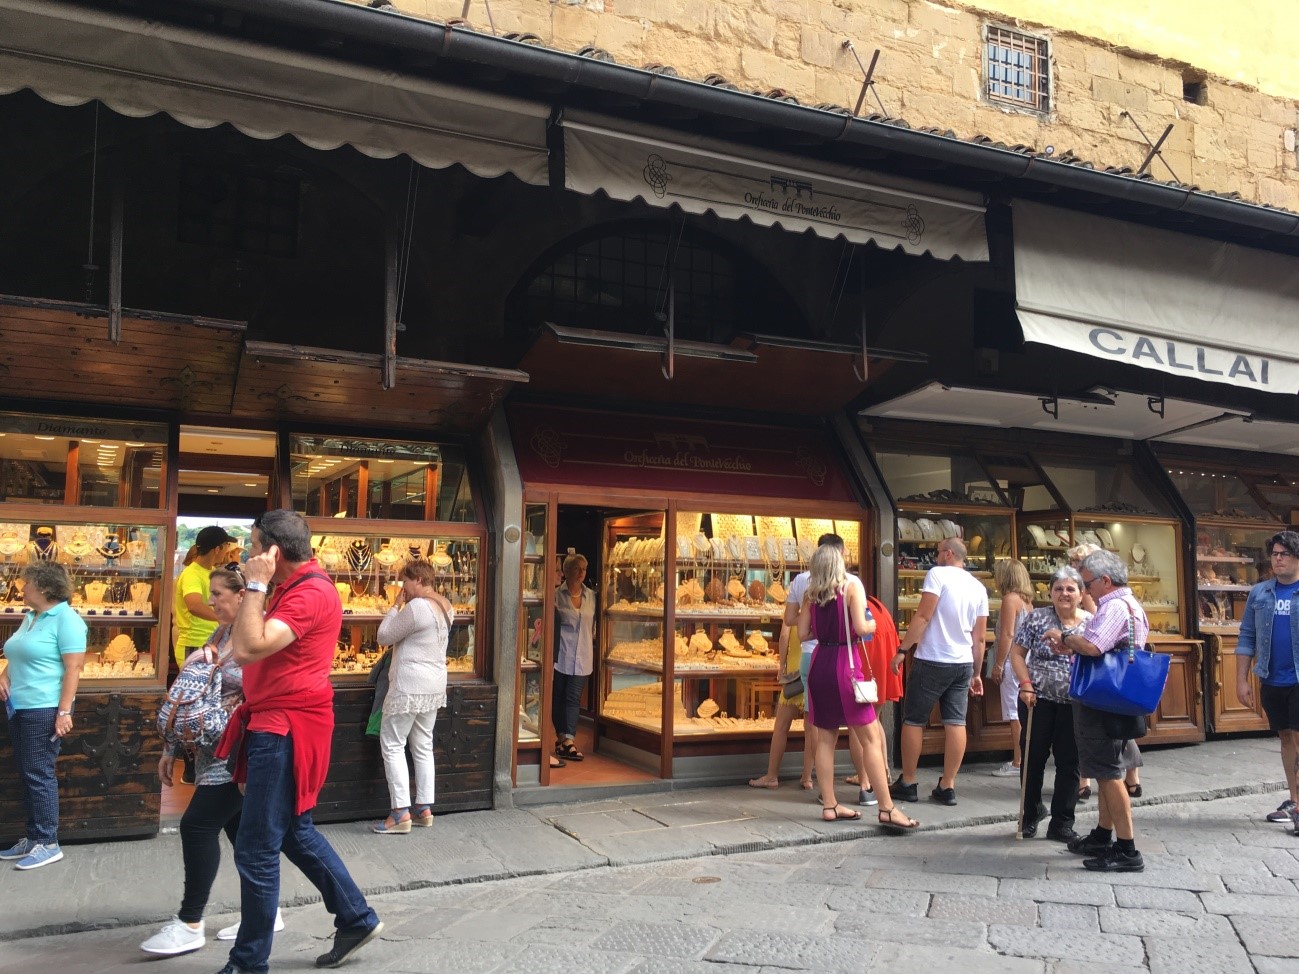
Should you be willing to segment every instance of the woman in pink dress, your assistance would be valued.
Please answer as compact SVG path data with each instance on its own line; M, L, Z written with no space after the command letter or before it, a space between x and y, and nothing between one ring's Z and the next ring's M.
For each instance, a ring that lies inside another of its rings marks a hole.
M869 616L864 589L857 579L848 577L841 552L832 545L821 545L812 557L807 595L799 614L799 633L801 640L817 639L807 683L807 717L818 728L829 732L816 735L815 766L821 793L822 819L827 822L858 820L861 816L855 808L840 805L834 791L834 752L839 728L845 726L861 745L868 778L873 782L887 781L880 736L882 732L874 705L856 703L851 680L854 673L862 673L861 656L853 651L845 625L845 614L857 635L869 638L876 625ZM904 815L894 804L884 788L880 790L879 825L899 832L918 828L919 822Z

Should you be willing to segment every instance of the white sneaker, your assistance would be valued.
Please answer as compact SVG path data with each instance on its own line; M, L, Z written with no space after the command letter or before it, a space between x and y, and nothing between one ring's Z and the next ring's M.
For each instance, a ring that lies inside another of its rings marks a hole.
M140 944L142 951L162 955L173 955L190 952L201 948L206 944L205 925L201 920L198 928L194 929L184 922L175 917L156 934Z
M1001 777L1020 777L1020 768L1009 761L1008 761L991 772L992 776Z
M220 929L217 934L217 939L223 941L232 941L236 939L240 928L240 922L236 923L227 927ZM281 911L277 907L273 928L273 932L280 932L285 928L285 924L283 920Z

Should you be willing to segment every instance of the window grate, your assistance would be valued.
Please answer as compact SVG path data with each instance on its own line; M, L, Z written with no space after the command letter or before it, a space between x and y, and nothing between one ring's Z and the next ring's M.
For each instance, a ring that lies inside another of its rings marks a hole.
M988 26L986 37L986 91L990 99L1039 112L1049 112L1049 45L1048 40L1005 28Z

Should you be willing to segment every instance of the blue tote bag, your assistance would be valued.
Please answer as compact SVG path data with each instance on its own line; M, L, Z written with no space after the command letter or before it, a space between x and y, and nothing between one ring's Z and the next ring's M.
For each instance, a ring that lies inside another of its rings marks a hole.
M1069 691L1071 698L1095 710L1121 715L1139 717L1153 713L1157 707L1167 682L1171 659L1168 655L1136 646L1133 610L1129 607L1129 640L1126 650L1118 649L1104 653L1100 657L1077 656L1071 670Z

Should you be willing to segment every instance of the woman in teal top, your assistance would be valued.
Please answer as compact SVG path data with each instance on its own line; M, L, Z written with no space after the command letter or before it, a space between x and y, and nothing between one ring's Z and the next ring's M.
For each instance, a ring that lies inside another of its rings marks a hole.
M57 836L59 808L55 764L63 739L73 725L72 709L86 650L87 625L70 606L71 585L65 568L54 563L36 562L23 570L24 603L30 610L20 627L3 645L8 666L0 675L0 699L4 700L21 795L27 814L25 837L0 854L0 859L17 860L16 869L28 871L63 859Z

